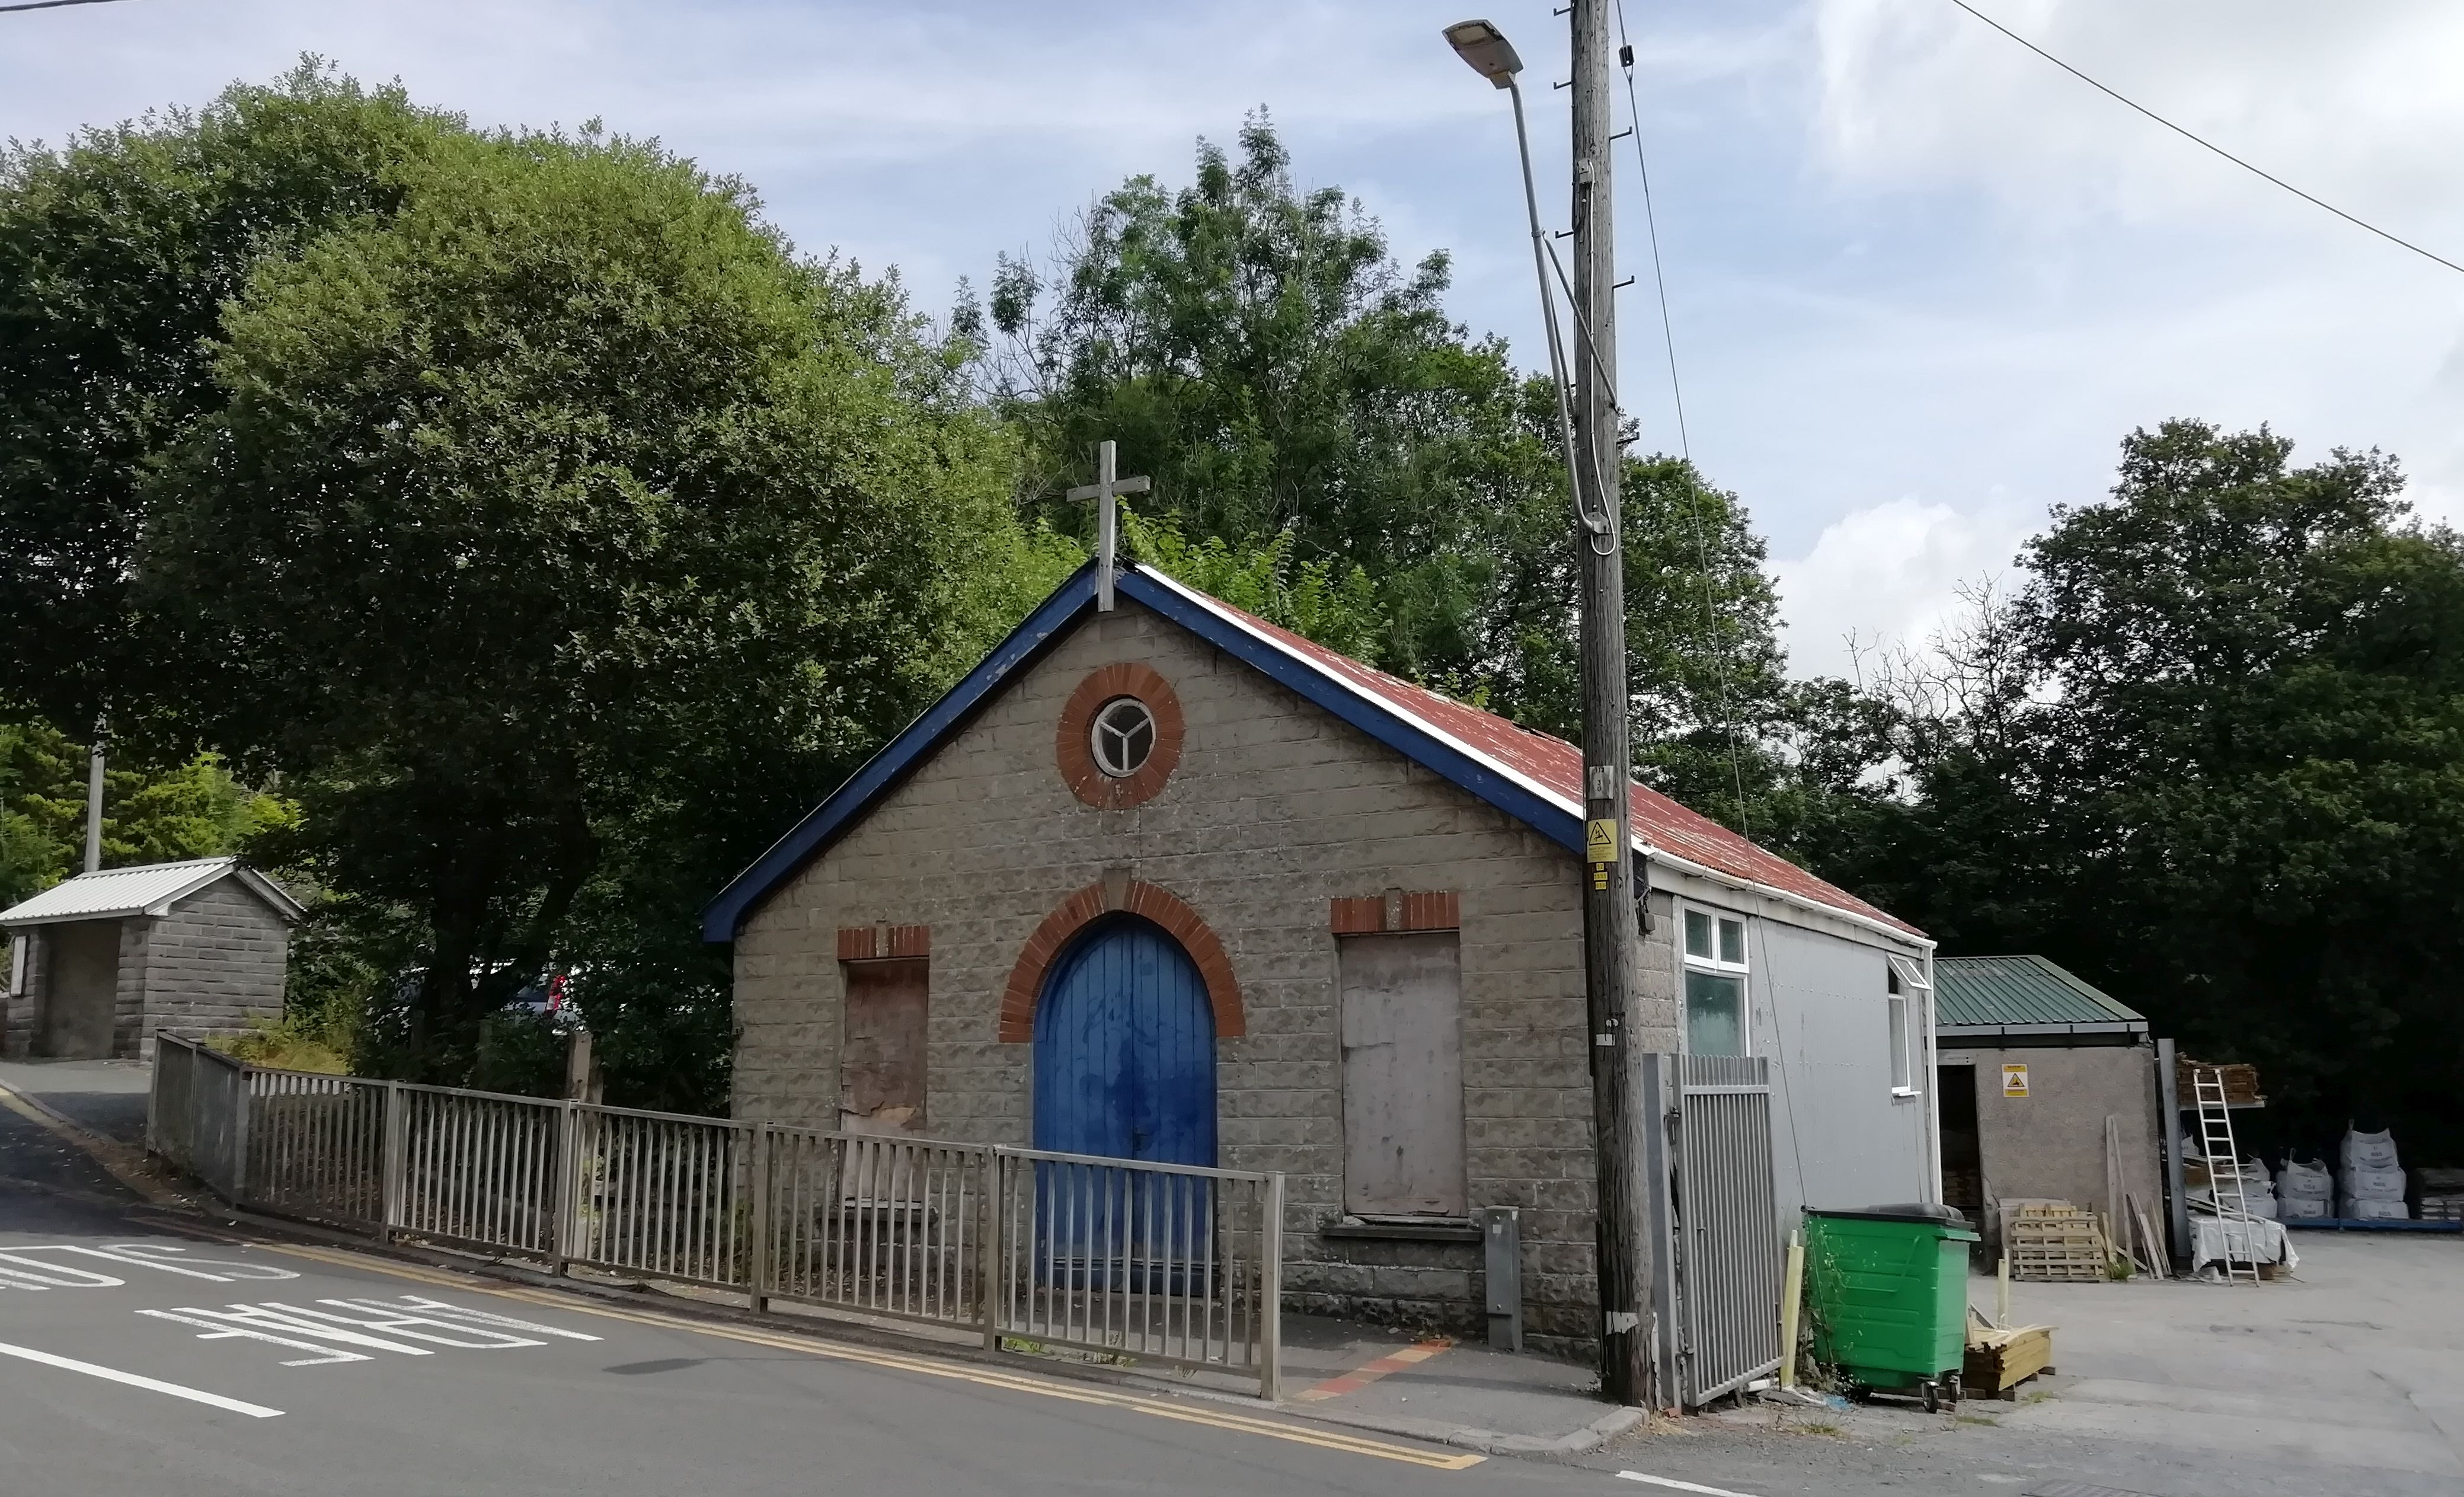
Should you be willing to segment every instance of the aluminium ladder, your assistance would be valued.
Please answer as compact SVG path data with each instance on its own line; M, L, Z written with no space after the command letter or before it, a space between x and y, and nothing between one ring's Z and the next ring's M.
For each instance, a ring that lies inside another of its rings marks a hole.
M2227 1282L2259 1283L2258 1267L2251 1241L2255 1231L2245 1192L2221 1068L2197 1065L2190 1069L2193 1093L2211 1192L2221 1226L2222 1265Z

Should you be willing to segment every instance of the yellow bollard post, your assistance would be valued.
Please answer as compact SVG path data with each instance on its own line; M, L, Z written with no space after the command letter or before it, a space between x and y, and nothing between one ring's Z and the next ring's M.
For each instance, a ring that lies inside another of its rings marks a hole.
M1784 1389L1794 1387L1797 1362L1796 1345L1801 1307L1804 1250L1800 1234L1793 1230L1788 1245L1780 1303L1780 1349L1779 1386Z

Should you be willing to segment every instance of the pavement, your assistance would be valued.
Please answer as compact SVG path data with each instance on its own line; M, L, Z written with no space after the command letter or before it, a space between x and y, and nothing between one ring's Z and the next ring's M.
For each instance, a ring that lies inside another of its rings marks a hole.
M1642 1411L1607 1405L1598 1398L1599 1378L1594 1369L1440 1336L1418 1336L1321 1317L1287 1312L1284 1321L1284 1384L1287 1402L1318 1418L1498 1454L1565 1456L1595 1450L1642 1420Z
M2295 1239L2302 1263L2294 1280L2251 1287L2175 1281L2013 1286L2013 1320L2055 1325L2055 1376L2028 1386L2016 1403L1974 1398L1941 1416L1895 1403L1788 1411L1770 1405L1655 1426L1649 1438L1627 1437L1579 1460L1760 1497L1816 1492L1828 1497L2088 1489L2082 1496L2232 1497L2453 1497L2464 1484L2464 1244L2453 1238L2307 1233ZM1991 1310L1992 1284L1972 1280L1971 1301Z
M144 1062L100 1060L0 1060L0 1086L106 1138L127 1145L143 1146L152 1067Z

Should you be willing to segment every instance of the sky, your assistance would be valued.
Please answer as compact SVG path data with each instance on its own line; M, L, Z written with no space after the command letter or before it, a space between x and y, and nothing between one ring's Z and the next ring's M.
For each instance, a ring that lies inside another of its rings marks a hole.
M1770 543L1793 667L1804 675L1855 671L1861 649L1924 642L1975 584L2001 577L2054 506L2100 498L2125 433L2177 415L2283 432L2310 458L2341 446L2396 453L2425 517L2464 521L2464 279L2217 159L2066 75L1942 0L1625 0L1685 424L1676 422L1635 157L1617 159L1621 331L1618 385L1652 451L1687 450L1715 483L1739 493ZM799 246L898 270L924 310L947 308L960 276L983 284L998 253L1040 251L1066 216L1133 172L1186 183L1199 138L1229 143L1249 110L1269 110L1304 187L1341 186L1384 226L1398 258L1453 255L1452 316L1539 363L1538 318L1506 100L1457 62L1439 36L1444 23L1485 12L1524 55L1546 217L1566 215L1566 29L1546 0L911 0L894 4L602 0L128 0L0 16L0 137L48 141L279 74L307 52L490 125L605 122L749 180ZM2290 183L2452 259L2464 262L2464 8L2437 0L1971 0L1979 9L2090 75Z

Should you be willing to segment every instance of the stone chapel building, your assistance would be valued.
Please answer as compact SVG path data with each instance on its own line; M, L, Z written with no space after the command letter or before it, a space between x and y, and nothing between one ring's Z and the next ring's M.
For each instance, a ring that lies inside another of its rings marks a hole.
M713 900L704 936L733 946L737 1118L1287 1173L1287 1305L1465 1332L1483 1323L1479 1207L1520 1207L1526 1323L1532 1345L1572 1354L1595 1337L1592 1125L1582 958L1580 751L1375 671L1142 567L1125 567L1106 611L1091 565L1063 586L978 668ZM1635 787L1635 851L1647 890L1640 1048L1773 1057L1777 1197L1783 1232L1799 1207L1938 1200L1928 940L1917 930L1646 788Z

